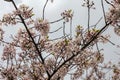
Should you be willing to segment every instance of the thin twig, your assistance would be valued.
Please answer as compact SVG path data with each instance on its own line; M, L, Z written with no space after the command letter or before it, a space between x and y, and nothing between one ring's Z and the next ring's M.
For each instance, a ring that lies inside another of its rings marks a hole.
M47 5L48 1L49 0L46 0L45 4L43 8L43 19L44 21L45 13L45 9Z
M72 39L72 18L70 21L70 39Z
M115 43L114 43L108 39L103 36L101 36L102 38L106 40L113 45L115 45Z
M109 1L105 0L107 4L109 4L113 7L115 8L115 6L111 3Z
M104 6L103 0L101 0L101 3L103 12L105 23L106 25L107 23L106 16Z
M97 23L89 27L93 27L96 28L96 27L102 19L102 17L96 22Z
M65 18L61 18L59 19L48 23L52 24L60 21L64 19Z
M88 33L90 33L90 1L88 0L87 3L88 7L87 5L88 11Z
M52 33L56 32L62 28L62 27L59 28L54 31L48 33Z
M65 36L66 35L65 30L65 22L63 22L63 36ZM65 39L67 38L65 37L64 37Z
M96 43L96 47L99 54L100 53L99 46L98 48L98 43Z

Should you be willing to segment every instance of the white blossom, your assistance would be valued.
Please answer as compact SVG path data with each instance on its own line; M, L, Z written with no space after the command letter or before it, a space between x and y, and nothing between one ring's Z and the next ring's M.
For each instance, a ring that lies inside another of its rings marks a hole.
M34 22L34 26L36 30L40 32L42 36L47 36L50 28L50 25L47 20L42 20L38 19Z

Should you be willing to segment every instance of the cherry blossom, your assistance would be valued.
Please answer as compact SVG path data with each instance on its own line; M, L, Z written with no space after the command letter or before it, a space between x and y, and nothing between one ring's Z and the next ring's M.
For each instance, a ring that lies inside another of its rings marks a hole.
M15 16L16 15L20 15L25 19L31 18L34 14L33 13L32 9L31 9L27 6L25 4L21 4L23 5L20 5L17 11L14 11Z
M61 16L66 20L64 21L69 22L70 19L72 19L73 14L72 10L65 10L65 11L61 13Z
M99 44L103 45L109 42L110 43L114 46L117 46L108 38L110 38L110 34L103 35L102 32L106 31L107 26L112 26L114 27L114 31L119 37L120 35L120 1L118 0L113 0L113 2L109 3L110 2L107 3L112 5L106 15L103 15L106 22L105 23L101 28L98 28L97 25L99 22L95 24L95 27L91 27L88 25L89 29L85 26L81 26L79 23L78 26L74 25L75 30L75 34L71 33L71 34L75 36L70 36L70 35L66 33L65 27L67 26L66 23L69 24L70 22L70 27L72 27L73 10L70 9L65 11L61 13L61 18L57 20L53 21L48 21L49 19L48 18L44 19L45 14L44 13L48 0L46 2L46 3L43 8L43 18L37 18L31 17L34 16L33 8L31 8L30 7L24 4L19 6L19 8L17 8L15 4L13 4L16 10L12 11L8 14L4 14L1 20L0 21L0 43L2 43L3 49L1 60L4 64L0 65L0 79L7 80L64 80L65 77L69 75L71 80L107 80L109 79L107 75L108 71L105 71L109 69L111 75L110 79L115 80L116 80L120 79L120 67L119 63L117 64L111 63L113 62L104 63L105 58L104 55L104 49L100 48L99 49ZM3 28L10 25L16 25L18 24L23 24L19 26L21 26L15 34L11 34L10 39L11 37L11 41L6 41L4 38L5 31L3 31ZM88 0L84 0L85 3L82 5L88 8L94 8L94 1ZM63 22L62 27L52 32L51 33L50 27L51 27L56 23L60 23L58 22ZM63 31L59 33L61 33L62 37L60 36L56 36L59 37L54 39L49 36L50 35L55 34L63 29ZM9 1L13 3L14 3L14 0ZM50 1L54 3L54 0L50 0ZM89 25L89 20L88 23Z
M4 48L2 58L3 60L12 59L16 56L16 48L15 50L14 46L10 45L6 45Z
M110 25L114 26L114 30L117 35L120 36L120 23L119 25L120 21L120 1L118 0L114 0L114 4L113 2L114 6L115 7L111 7L107 15L107 17L108 21L112 21L112 24Z
M42 36L47 36L50 28L50 25L47 20L37 19L36 20L34 23L34 26L38 32L39 30Z

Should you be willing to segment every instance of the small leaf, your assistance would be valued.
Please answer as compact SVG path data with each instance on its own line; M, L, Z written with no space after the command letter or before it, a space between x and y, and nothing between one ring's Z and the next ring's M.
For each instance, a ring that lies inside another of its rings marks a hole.
M32 16L36 15L34 14L30 15Z

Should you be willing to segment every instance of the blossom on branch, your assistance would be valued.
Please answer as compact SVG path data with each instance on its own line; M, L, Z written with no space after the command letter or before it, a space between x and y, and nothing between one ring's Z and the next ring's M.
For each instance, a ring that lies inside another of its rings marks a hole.
M98 24L100 20L93 26L92 27L88 25L91 28L86 28L86 26L81 27L83 26L78 25L75 30L75 36L72 36L72 29L73 31L72 25L73 27L72 22L73 14L72 10L65 10L65 11L61 13L62 18L58 19L57 20L52 22L53 21L47 22L48 19L32 18L33 15L34 17L33 11L31 11L34 9L29 7L24 4L19 6L19 8L16 8L15 4L12 4L15 6L16 10L10 13L4 15L3 17L0 21L0 26L3 25L16 25L19 23L23 24L24 28L20 28L16 34L13 34L9 37L12 38L12 41L5 41L4 38L3 34L5 34L1 27L0 28L0 42L3 43L3 48L2 61L6 63L6 64L0 66L0 79L7 80L64 80L67 75L71 76L71 80L81 80L79 79L88 80L107 80L106 71L102 69L111 68L111 72L113 69L113 74L110 78L115 80L120 78L120 70L119 66L113 66L109 63L112 66L104 65L103 63L105 59L102 51L103 49L99 47L99 43L104 43L109 42L114 45L116 45L109 40L110 36L101 34L102 32L106 30L107 26L111 25L114 26L114 30L116 34L120 35L120 11L119 0L113 0L114 7L110 8L110 10L108 14L102 16L106 17L107 22L112 22L104 24L100 30L97 24ZM82 5L88 8L89 11L90 8L94 8L94 1L90 0L84 0L85 3ZM51 27L53 23L60 23L58 22L63 22L62 27L59 28L52 32L50 31L50 27ZM57 33L61 28L63 31L59 37L54 39L51 38L51 35L47 35L53 33L53 35ZM69 26L65 24L65 23L70 21L70 30L64 27ZM43 9L43 18L44 16L44 12L46 8L45 9L48 0L46 0L46 3ZM70 31L70 35L66 32L68 32ZM88 12L88 16L90 15L91 16L89 12ZM53 0L49 1L53 2Z
M47 20L37 19L36 19L34 23L34 26L36 30L40 32L42 36L47 36L50 28L50 25L48 21Z
M73 16L73 14L72 10L65 10L65 11L61 13L61 15L65 21L65 22L69 22L69 20L71 20Z
M23 51L24 50L29 49L34 50L34 46L31 39L28 34L24 29L19 29L19 30L16 36L15 35L15 40L14 44L19 45ZM31 33L31 34L34 38L35 33L31 30L29 29Z
M24 4L23 4L19 6L18 10L14 11L15 16L16 15L20 15L25 19L26 19L30 18L34 15L32 10L33 8L30 9L29 6L28 6Z
M3 19L1 20L4 25L6 25L10 24L15 25L17 23L16 19L16 15L15 15L11 13L7 13L9 14L4 14Z
M112 21L112 24L110 24L114 27L114 31L119 37L120 35L120 0L114 0L113 5L114 3L114 7L112 7L110 8L108 13L106 14L107 18L108 21Z
M2 59L5 60L13 59L14 58L16 54L16 50L14 46L10 45L6 45L4 48L3 52Z

